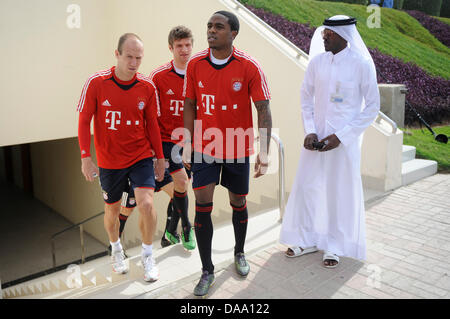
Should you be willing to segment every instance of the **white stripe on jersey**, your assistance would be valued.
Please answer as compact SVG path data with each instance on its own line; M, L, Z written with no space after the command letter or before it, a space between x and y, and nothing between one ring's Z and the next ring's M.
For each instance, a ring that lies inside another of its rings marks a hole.
M204 50L199 52L193 55L189 60L186 65L186 72L188 69L188 67L191 60L195 58L203 55L207 55L209 50L210 49L206 49ZM186 93L187 80L187 76L186 75L185 77L183 87L183 92L182 96L185 97ZM187 71L186 74L187 75Z
M261 86L263 90L265 98L268 100L270 99L270 94L265 76L258 62L248 55L243 52L236 49L235 50L235 54L240 57L242 57L252 62L257 68L261 78Z
M88 80L86 81L82 91L82 95L81 95L79 103L77 109L78 112L82 112L84 105L87 91L91 81L96 78L102 76L106 76L111 74L111 69L106 69L108 70L105 70L97 72L88 78Z
M157 68L150 73L149 77L152 82L153 80L153 79L156 74L168 69L172 68L172 63L170 62L167 63Z

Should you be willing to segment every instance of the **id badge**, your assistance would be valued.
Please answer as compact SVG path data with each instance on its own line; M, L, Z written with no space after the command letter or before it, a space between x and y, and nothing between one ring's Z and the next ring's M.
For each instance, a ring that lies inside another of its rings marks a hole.
M337 81L336 86L336 92L332 94L331 94L330 98L330 102L335 103L342 103L344 100L343 94L342 96L339 91L340 91L340 87L341 85L340 81Z
M332 94L330 98L330 102L335 103L342 103L344 100L343 96L339 94L335 93L336 94Z

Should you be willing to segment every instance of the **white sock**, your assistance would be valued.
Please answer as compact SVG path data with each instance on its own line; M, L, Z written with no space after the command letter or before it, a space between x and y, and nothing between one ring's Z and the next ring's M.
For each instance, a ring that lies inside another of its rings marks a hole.
M142 244L142 254L143 256L147 256L152 255L152 251L153 245L151 244L152 245L147 245L143 243Z
M121 251L123 249L121 244L120 241L120 237L117 242L110 242L112 249L112 251Z

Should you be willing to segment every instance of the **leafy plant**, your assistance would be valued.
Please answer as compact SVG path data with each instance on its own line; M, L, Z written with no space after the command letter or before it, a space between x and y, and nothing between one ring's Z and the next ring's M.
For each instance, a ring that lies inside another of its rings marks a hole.
M450 81L442 78L430 75L418 66L410 62L405 63L399 59L383 53L378 48L368 48L371 54L377 69L379 83L392 83L403 84L407 87L408 91L406 98L409 102L421 115L429 124L435 124L444 122L450 120ZM302 50L308 53L311 40L315 29L308 24L302 24L297 22L289 21L282 16L270 12L260 8L255 8L251 6L246 7L281 34ZM420 122L415 114L410 108L405 107L405 125L420 125Z

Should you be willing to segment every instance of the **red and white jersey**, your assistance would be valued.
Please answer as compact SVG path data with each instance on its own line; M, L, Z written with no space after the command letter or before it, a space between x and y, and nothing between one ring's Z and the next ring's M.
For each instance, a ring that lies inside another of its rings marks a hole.
M78 136L82 158L90 156L90 122L94 116L94 139L98 166L107 169L120 169L128 167L145 158L151 157L156 153L157 158L163 158L162 145L157 120L157 116L159 100L153 83L143 75L138 72L132 80L125 82L117 78L114 73L115 67L98 72L91 76L84 85L77 109L79 113Z
M197 102L196 120L202 121L196 123L194 134L194 150L218 158L242 158L253 154L253 129L251 99L255 102L265 100L270 100L270 94L265 76L259 64L251 57L233 47L233 52L227 63L220 65L213 64L210 58L210 48L202 51L193 56L188 63L185 78L183 96Z
M172 139L172 133L175 129L184 127L183 118L183 112L184 100L183 95L184 75L179 74L174 70L173 60L151 71L150 78L157 88L160 101L160 114L158 118L162 141L167 142L178 143L183 137L176 133Z

